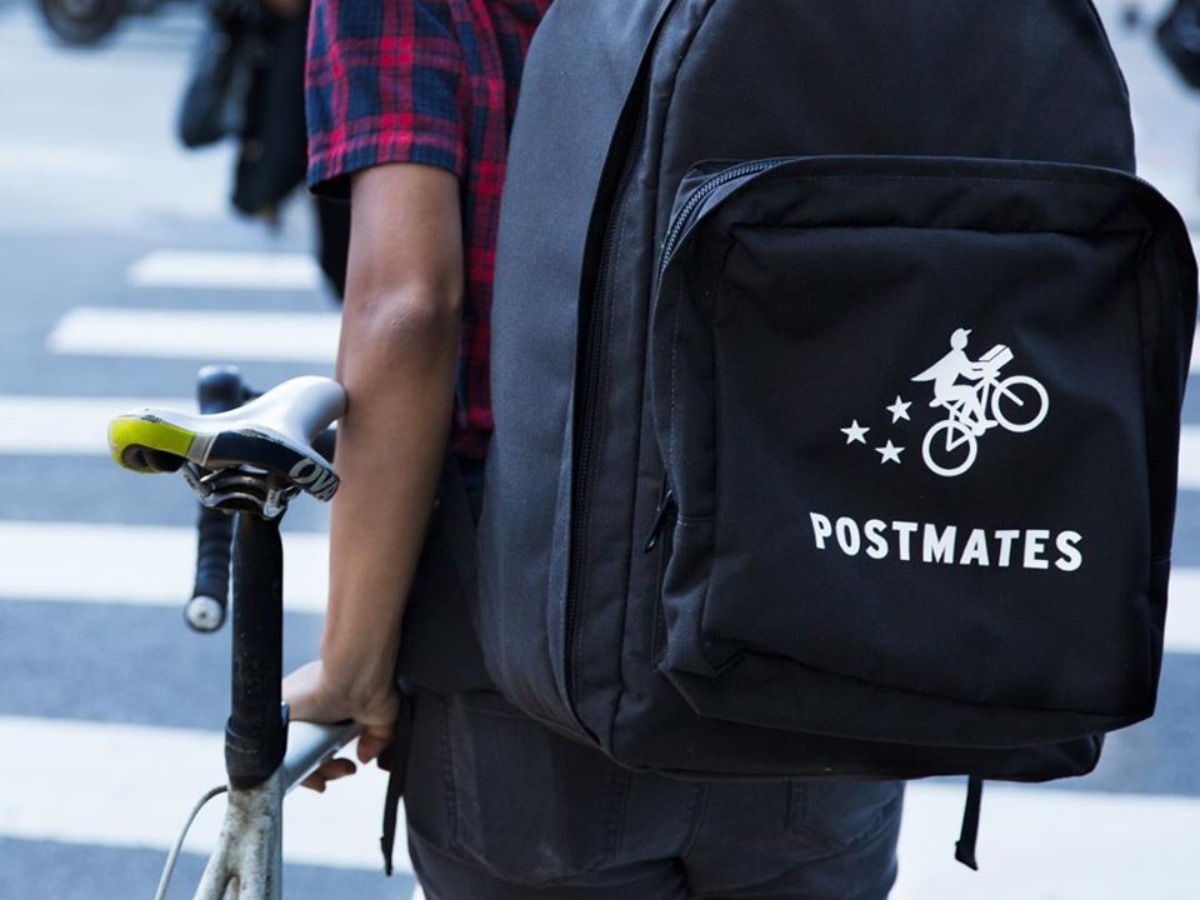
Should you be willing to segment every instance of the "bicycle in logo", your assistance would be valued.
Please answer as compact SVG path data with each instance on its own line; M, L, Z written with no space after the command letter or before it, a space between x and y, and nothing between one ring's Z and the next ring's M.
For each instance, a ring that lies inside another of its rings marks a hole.
M1027 375L1012 375L1001 379L1000 370L1014 358L1008 346L998 345L975 364L979 382L973 386L974 403L961 396L936 398L929 405L947 408L947 417L931 427L925 436L922 447L923 458L930 471L945 477L958 476L970 469L977 457L979 439L989 429L998 425L1008 431L1016 433L1028 432L1040 425L1047 415L1049 404L1046 388L1038 381Z

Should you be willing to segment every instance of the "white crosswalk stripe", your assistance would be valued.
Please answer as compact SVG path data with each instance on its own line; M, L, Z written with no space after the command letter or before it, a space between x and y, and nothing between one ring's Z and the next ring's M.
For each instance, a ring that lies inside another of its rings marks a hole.
M101 177L120 171L129 161L89 148L50 143L30 143L10 140L0 142L0 177L42 176Z
M156 398L118 397L102 397L0 396L0 422L5 423L0 433L0 454L89 455L108 455L107 436L108 423L116 416L150 406L194 412L197 404L191 398L175 397Z
M52 353L98 356L191 359L214 363L225 362L264 361L329 364L335 359L340 318L335 312L324 313L174 310L78 307L62 318L48 337L47 346Z
M196 551L195 528L0 521L0 592L0 599L179 607L190 594ZM284 533L284 607L293 612L324 613L328 581L327 542L324 534ZM72 565L61 565L63 559L73 560Z
M1200 490L1200 427L1192 425L1182 428L1179 459L1179 484L1180 490Z
M163 250L146 255L129 269L127 280L134 287L152 287L218 289L245 291L278 290L313 291L320 287L322 277L318 265L309 255L276 253L169 251Z
M0 837L88 844L96 846L169 849L192 805L208 789L225 782L222 733L180 729L0 716L0 769L11 774L0 794ZM321 796L298 790L288 797L284 841L285 860L310 864L376 870L381 867L378 839L385 774L371 766ZM220 829L222 802L219 798L197 821L187 844L191 852L211 852ZM398 843L396 864L407 867L402 841ZM137 815L113 815L121 809L137 809Z
M1194 837L1200 830L1200 801L1185 798L1086 794L1034 787L989 785L985 790L978 850L980 872L972 872L952 859L964 794L963 787L918 783L909 786L900 845L900 877L890 900L1130 900L1143 897L1158 900L1185 900L1195 896Z

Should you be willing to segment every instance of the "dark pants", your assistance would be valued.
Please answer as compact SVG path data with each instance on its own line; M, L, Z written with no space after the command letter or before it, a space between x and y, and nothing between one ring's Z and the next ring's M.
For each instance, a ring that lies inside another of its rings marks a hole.
M902 783L805 780L782 782L688 782L624 770L592 750L555 735L489 692L443 697L419 691L413 699L414 726L406 782L406 809L411 857L428 900L681 900L685 898L758 898L762 900L884 900L894 882L903 790Z

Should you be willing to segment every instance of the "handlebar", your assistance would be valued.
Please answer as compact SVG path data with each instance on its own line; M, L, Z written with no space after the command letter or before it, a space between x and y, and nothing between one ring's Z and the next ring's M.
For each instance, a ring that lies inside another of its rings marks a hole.
M192 594L185 606L185 621L196 631L211 633L219 629L225 621L228 601L233 519L227 512L200 505L196 569ZM236 368L228 366L207 366L198 375L197 391L199 410L202 414L225 412L239 407L249 399L249 392Z
M218 630L225 621L229 589L229 575L233 529L232 517L224 511L200 506L196 570L192 594L185 606L185 620L195 630L208 633ZM241 406L246 400L248 392L236 367L209 366L199 371L197 389L199 409L202 414L224 412Z
M361 726L354 722L331 725L321 725L305 722L292 721L289 725L287 754L282 764L284 789L288 791L300 784L305 778L344 747L357 738L361 731Z

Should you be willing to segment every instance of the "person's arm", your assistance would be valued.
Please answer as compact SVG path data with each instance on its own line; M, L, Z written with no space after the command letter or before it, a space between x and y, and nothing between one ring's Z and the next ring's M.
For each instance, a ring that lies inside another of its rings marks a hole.
M286 678L283 691L295 719L323 722L352 718L366 726L357 755L364 762L376 757L389 740L399 701L392 680L404 608L432 508L450 426L464 282L463 242L458 178L446 169L395 163L367 169L353 176L347 285L336 375L347 391L347 409L339 424L335 465L343 481L332 505L330 595L319 659ZM327 779L354 771L346 761L327 768L308 783L319 790Z

